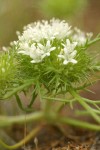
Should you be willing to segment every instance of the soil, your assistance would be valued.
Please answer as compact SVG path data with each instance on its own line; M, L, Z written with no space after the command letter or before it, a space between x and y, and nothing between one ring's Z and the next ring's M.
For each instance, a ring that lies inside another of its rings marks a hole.
M43 128L38 134L35 138L31 139L31 141L21 148L17 149L18 150L100 150L100 133L88 131L89 130L85 130L72 127L64 126L60 126L56 127L51 125L46 125L48 126L44 126ZM12 136L15 141L20 141L17 139L21 139L24 133L24 128L18 125L14 125L12 128ZM29 128L28 126L27 130L27 134L28 132Z

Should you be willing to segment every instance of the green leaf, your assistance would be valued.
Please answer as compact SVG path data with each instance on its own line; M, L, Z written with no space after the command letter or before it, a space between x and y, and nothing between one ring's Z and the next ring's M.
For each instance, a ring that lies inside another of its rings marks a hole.
M21 91L27 87L33 84L34 82L34 80L30 80L28 81L22 85L13 89L12 91L7 93L7 94L4 95L3 99L7 99L14 95L15 94Z

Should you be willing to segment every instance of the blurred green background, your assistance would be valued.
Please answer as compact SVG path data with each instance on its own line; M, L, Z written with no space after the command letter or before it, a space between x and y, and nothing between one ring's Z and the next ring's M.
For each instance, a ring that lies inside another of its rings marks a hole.
M0 47L4 46L8 46L10 42L17 39L16 32L17 31L22 31L23 26L31 22L33 22L37 20L45 19L49 19L53 17L63 19L65 19L70 23L86 31L97 33L99 32L100 22L99 15L100 17L100 0L0 0Z

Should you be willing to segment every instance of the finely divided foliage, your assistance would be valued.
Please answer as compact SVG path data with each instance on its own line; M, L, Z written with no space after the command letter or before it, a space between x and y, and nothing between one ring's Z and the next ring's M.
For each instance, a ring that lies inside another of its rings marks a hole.
M18 32L17 31L18 39L18 40L11 43L11 47L7 49L9 50L8 55L13 54L12 59L15 59L11 62L15 61L16 62L11 65L17 69L13 69L11 69L9 74L16 74L14 75L16 76L11 76L10 80L9 80L5 78L4 80L4 74L8 74L5 70L4 66L0 66L2 79L1 77L1 82L5 80L5 84L11 83L9 84L13 86L19 85L25 81L28 80L32 79L36 81L41 85L45 85L43 86L50 92L55 90L57 91L66 89L74 83L82 81L88 78L88 76L91 66L92 65L90 56L87 54L86 50L88 46L91 41L92 33L85 33L75 27L74 29L64 20L62 21L58 19L52 19L49 21L45 21L45 20L32 23L24 27L23 33L22 34ZM7 52L5 52L6 54L7 56ZM2 60L5 61L7 60ZM17 67L16 65L17 62Z

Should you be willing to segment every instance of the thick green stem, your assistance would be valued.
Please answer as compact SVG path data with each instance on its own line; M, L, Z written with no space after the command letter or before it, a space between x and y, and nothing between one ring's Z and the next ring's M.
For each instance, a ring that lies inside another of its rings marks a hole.
M58 122L65 124L67 124L78 127L83 128L85 128L91 130L95 130L100 131L100 126L98 125L91 124L86 122L80 121L77 120L64 117L59 117L58 120Z
M22 123L34 121L39 121L43 120L44 116L43 118L44 115L43 112L33 112L35 113L28 114L25 116L26 115L16 116L0 116L0 127L3 127L11 125L15 123Z
M45 99L44 114L49 115L50 111L51 111L52 101L51 101L47 99Z
M36 112L38 113L34 113L26 115L26 120L24 115L20 116L8 117L0 117L0 127L8 126L13 124L14 123L22 123L36 121L46 121L48 123L54 124L58 123L62 123L67 124L74 126L85 128L92 130L96 130L100 131L100 126L98 125L92 125L92 124L80 121L66 117L65 117L52 113L48 115L48 119L42 112Z
M37 127L30 132L25 138L16 144L11 146L10 146L6 144L0 139L0 144L4 147L10 150L16 149L22 146L26 143L33 137L41 130L41 126Z

